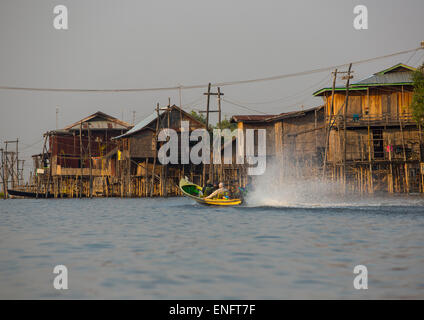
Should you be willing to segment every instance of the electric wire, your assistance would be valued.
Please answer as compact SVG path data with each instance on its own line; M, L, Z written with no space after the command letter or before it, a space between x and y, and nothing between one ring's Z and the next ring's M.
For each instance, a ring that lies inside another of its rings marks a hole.
M45 88L29 87L7 86L0 86L0 90L38 91L43 92L61 92L98 93L108 93L131 92L151 92L158 91L181 90L204 88L208 86L208 84L198 84L194 85L182 85L166 87L140 88L114 89L91 89L69 88ZM212 87L220 87L245 84L277 80L319 73L331 70L337 68L347 67L349 63L342 64L299 72L279 75L267 77L233 81L223 82L219 82L211 84ZM367 59L360 60L352 62L352 65L356 65L396 56L424 49L422 46L417 48L411 49L385 55Z

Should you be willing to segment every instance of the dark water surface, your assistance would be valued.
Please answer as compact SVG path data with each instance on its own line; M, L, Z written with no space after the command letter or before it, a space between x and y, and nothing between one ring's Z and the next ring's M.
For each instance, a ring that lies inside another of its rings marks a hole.
M285 207L236 207L228 208L200 206L185 198L167 199L130 199L6 200L0 201L0 298L42 298L215 299L364 298L424 298L424 202L418 198L384 199L334 205L308 205ZM69 289L61 292L53 288L53 267L61 264L66 265L69 273ZM368 267L368 290L355 290L353 286L353 267L360 264Z

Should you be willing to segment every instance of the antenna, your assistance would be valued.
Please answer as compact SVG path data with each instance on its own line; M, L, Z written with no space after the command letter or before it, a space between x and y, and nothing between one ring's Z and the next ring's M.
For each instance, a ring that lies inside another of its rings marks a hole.
M58 123L59 119L58 120L59 112L59 107L56 107L56 130L57 130L59 126L58 127Z

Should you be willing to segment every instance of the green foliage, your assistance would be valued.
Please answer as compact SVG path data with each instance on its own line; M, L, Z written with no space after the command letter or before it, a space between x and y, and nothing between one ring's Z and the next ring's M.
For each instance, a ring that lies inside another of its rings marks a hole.
M206 124L206 119L204 115L202 114L197 113L196 111L192 110L191 112L191 116L192 116L197 120L203 123L204 124Z
M230 129L232 131L237 128L237 124L235 123L231 123L226 117L225 119L221 121L221 129ZM219 128L218 123L215 127L215 128Z
M225 118L225 119L221 121L221 128L223 129L229 128L231 131L237 128L237 124L235 123L231 123L229 119ZM190 114L197 120L203 123L204 124L206 124L206 118L203 114L197 113L197 112L193 110ZM214 128L219 128L218 122L214 127L209 124L209 130L211 130Z
M412 76L413 81L414 91L411 105L413 118L419 124L424 124L424 64L414 72Z

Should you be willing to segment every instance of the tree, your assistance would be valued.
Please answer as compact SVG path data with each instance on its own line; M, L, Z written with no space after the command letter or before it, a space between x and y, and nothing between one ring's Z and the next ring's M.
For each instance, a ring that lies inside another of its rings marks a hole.
M193 110L192 110L190 114L197 120L203 123L204 124L206 124L206 119L204 115L200 114Z
M197 111L192 110L190 114L197 120L203 123L204 124L206 124L206 117L202 114L195 112ZM210 123L209 122L209 126L208 130L212 130L212 127Z
M225 119L221 121L221 129L227 129L227 128L231 130L232 131L237 128L237 124L235 123L231 123L226 117ZM219 128L219 125L218 122L215 128Z
M235 123L231 123L227 118L223 118L225 119L221 121L221 128L224 129L228 128L229 129L232 131L237 128L237 124ZM193 110L190 114L197 120L203 123L204 124L206 124L206 118L203 114L197 113L197 112ZM209 130L211 130L214 128L218 129L219 128L219 124L217 122L216 125L213 127L210 123L209 126Z
M424 64L414 72L412 76L414 91L411 105L413 118L420 125L424 124Z

